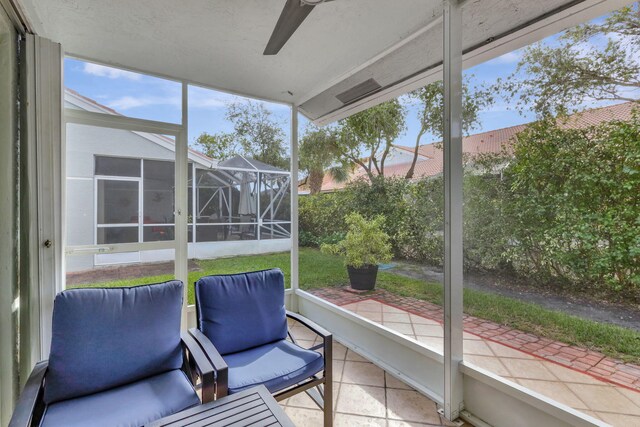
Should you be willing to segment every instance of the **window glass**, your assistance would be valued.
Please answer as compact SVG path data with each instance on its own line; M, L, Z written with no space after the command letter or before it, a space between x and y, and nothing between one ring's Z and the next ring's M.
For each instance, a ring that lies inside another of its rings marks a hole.
M122 181L98 179L97 204L97 218L98 224L115 224L138 223L138 203L139 183L136 181Z
M174 162L168 161L144 160L144 179L143 183L144 193L143 207L144 211L144 215L143 220L144 224L174 224L174 202L175 198L174 191L175 174L174 169Z
M113 176L136 177L141 177L141 167L139 159L113 157L99 156L95 156L95 174L98 175Z
M138 233L139 227L136 226L132 227L99 227L97 231L97 244L106 244L129 243L134 243L138 242Z
M175 236L174 230L174 226L168 226L153 225L149 226L143 226L143 240L146 242L161 241L174 240Z

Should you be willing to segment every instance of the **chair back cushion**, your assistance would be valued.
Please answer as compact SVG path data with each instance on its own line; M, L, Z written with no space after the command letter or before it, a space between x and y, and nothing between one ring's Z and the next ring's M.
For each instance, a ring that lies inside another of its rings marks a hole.
M282 271L277 269L229 275L206 276L198 280L195 285L196 305L199 329L207 336L222 355L233 353L284 339L287 335L286 309L284 303L284 277Z
M44 399L47 404L102 391L181 367L182 360L180 331L183 285L179 280L164 283L126 288L93 288L65 290L56 296L54 303L52 329L52 339L48 370L45 379Z

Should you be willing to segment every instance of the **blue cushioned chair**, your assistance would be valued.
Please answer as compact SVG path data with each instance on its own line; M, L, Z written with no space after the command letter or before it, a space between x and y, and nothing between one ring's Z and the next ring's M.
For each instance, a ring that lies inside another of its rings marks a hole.
M57 295L54 302L50 358L36 365L22 392L10 423L10 427L27 426L58 427L89 426L139 426L202 403L194 388L199 378L202 386L202 402L214 400L214 370L200 347L189 334L181 334L180 328L183 293L183 284L179 280L164 283L127 288L94 288L66 290Z
M240 274L209 276L200 279L195 283L196 306L198 328L189 331L208 356L216 372L216 398L262 384L279 400L285 399L304 390L324 411L324 424L329 427L332 423L332 336L328 332L301 316L286 311L284 301L284 277L279 268ZM324 339L322 343L310 349L300 347L288 332L287 317L294 319ZM322 349L323 353L316 351Z

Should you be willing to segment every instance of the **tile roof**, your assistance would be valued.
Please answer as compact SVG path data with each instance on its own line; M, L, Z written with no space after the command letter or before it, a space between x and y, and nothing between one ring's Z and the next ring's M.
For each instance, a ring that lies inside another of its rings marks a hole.
M491 153L500 154L504 149L507 154L511 151L512 144L517 134L525 129L529 124L524 124L483 132L463 137L463 153L470 157L480 154ZM560 126L564 128L581 128L599 124L603 122L617 120L630 120L633 108L640 106L635 102L626 102L619 104L592 109L571 115L564 119L559 119ZM414 179L435 176L443 172L443 155L440 142L421 145L418 150L419 157L414 170ZM343 188L350 182L368 177L362 168L357 168L347 182L341 183L334 182L328 174L323 178L322 192L332 191ZM409 169L412 162L406 162L392 165L385 167L384 175L388 177L404 177ZM411 153L415 150L411 147L393 145L395 149Z

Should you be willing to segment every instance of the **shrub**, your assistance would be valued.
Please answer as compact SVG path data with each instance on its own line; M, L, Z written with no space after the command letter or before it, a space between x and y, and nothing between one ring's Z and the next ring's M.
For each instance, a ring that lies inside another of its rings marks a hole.
M380 215L371 220L368 220L358 213L353 212L345 217L345 221L348 227L348 231L344 240L334 244L323 244L320 250L324 253L345 256L345 266L349 266L359 268L368 265L377 265L381 263L389 262L392 258L391 246L389 242L389 237L382 229L385 220L384 216Z
M300 197L299 202L299 213L300 245L304 246L319 247L322 242L334 243L344 237L346 230L346 225L344 221L345 216L351 212L350 192L336 192L332 193L319 193L319 194Z
M612 122L582 130L570 129L551 119L531 125L519 135L508 162L501 156L479 159L464 175L464 261L466 270L488 270L515 273L530 280L559 282L581 287L621 291L637 298L640 285L640 128L640 118L636 116L629 122ZM357 182L338 192L301 198L300 211L301 238L307 244L317 246L339 240L346 231L346 223L341 219L353 211L369 219L382 215L386 219L380 226L388 235L394 256L441 266L443 262L443 184L441 175L414 182L392 178L378 178L370 182Z
M520 134L515 149L515 158L505 172L510 184L509 215L513 218L512 233L517 245L511 249L519 268L582 285L606 285L611 289L632 291L640 286L640 119L637 115L629 122L612 122L582 130L568 129L549 121L536 123Z

